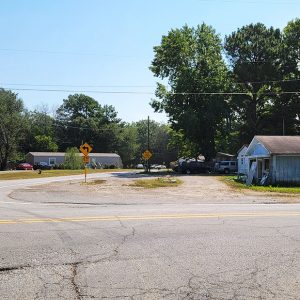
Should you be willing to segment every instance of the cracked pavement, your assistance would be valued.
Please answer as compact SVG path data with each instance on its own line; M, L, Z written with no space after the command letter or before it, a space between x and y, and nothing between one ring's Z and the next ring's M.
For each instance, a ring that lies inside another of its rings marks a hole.
M300 210L299 197L288 197L269 194L243 193L232 191L214 177L196 176L184 176L184 186L174 189L145 190L128 187L128 183L136 178L137 174L119 175L104 174L107 183L97 186L83 186L73 178L59 182L38 182L33 180L18 186L8 182L0 182L0 300L29 299L166 299L300 299ZM14 224L2 220L28 220ZM95 220L94 216L103 216Z

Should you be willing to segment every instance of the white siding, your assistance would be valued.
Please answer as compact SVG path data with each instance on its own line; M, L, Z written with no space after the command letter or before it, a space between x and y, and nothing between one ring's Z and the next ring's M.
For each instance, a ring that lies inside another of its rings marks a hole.
M282 182L287 183L300 184L300 155L298 156L276 156L276 165L274 169L273 170L273 181L274 183L278 183Z
M243 174L248 174L249 168L249 158L245 155L247 151L247 147L245 145L238 154L237 161L238 159L238 173Z

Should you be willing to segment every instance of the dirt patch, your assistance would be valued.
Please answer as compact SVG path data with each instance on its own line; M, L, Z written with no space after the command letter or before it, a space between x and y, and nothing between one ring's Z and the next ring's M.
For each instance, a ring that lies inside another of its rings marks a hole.
M300 203L299 196L286 195L270 193L263 193L244 190L237 191L219 180L218 177L197 175L189 176L181 176L182 184L176 187L166 187L154 189L144 189L139 187L131 186L135 180L147 178L147 176L134 174L134 175L110 177L100 184L93 184L93 180L89 181L91 184L82 185L80 181L60 182L38 186L21 190L17 190L10 194L10 197L16 200L32 202L81 204L98 205L117 205L148 204L159 203L163 204L176 203L260 203L264 204L289 203ZM156 178L151 175L151 179Z

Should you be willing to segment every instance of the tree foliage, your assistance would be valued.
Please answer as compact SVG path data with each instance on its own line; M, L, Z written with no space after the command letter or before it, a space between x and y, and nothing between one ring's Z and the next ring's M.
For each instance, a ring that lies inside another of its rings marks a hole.
M8 160L12 159L16 156L19 146L21 142L24 137L24 131L26 121L25 118L25 114L22 100L17 97L17 94L0 88L0 154L0 170L4 170L7 166Z
M173 129L179 131L184 135L184 139L197 146L198 154L202 153L208 159L212 158L215 152L215 136L219 126L228 113L228 106L224 97L213 93L225 90L228 85L228 72L221 55L222 47L220 37L217 35L212 27L203 24L195 28L191 28L186 26L180 29L175 29L170 31L167 36L162 37L161 45L154 47L155 56L150 68L154 75L159 78L168 80L169 90L164 84L158 84L156 91L156 96L161 100L154 100L152 103L153 108L157 111L165 110L169 117L169 120Z

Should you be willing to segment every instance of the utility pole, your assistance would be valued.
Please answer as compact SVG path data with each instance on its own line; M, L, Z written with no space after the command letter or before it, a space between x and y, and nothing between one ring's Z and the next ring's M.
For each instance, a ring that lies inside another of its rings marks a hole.
M148 115L147 129L148 127L147 134L147 150L150 151L149 147L150 149L150 119ZM150 168L149 159L147 161L147 172L150 172Z
M283 136L285 136L285 121L284 116L282 122Z

